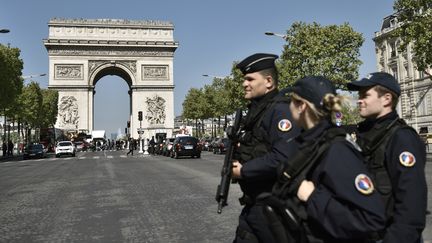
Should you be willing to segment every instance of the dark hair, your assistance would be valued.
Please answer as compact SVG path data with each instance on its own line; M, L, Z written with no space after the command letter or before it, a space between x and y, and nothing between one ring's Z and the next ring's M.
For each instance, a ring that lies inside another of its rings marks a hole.
M271 76L273 80L275 87L277 87L278 83L278 73L276 68L267 68L269 69L264 69L258 72L262 75L265 76Z
M383 86L379 85L375 85L373 88L377 93L379 98L380 97L381 97L387 93L391 93L390 94L392 97L392 109L395 110L399 100L399 98L397 94L389 89Z

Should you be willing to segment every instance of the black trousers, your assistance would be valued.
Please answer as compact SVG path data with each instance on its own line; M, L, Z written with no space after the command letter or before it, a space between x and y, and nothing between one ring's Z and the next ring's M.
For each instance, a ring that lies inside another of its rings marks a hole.
M268 227L266 219L263 213L263 205L252 204L254 205L246 205L243 209L239 217L239 223L238 227L236 231L236 235L235 239L232 243L277 243L274 238L271 231Z

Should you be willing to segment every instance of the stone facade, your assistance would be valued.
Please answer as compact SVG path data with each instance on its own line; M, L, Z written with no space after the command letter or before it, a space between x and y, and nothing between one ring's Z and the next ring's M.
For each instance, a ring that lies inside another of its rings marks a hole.
M173 63L174 53L178 46L173 36L174 26L170 22L146 20L140 21L112 19L56 19L49 20L49 37L43 41L49 55L49 88L59 90L59 112L56 127L70 131L84 131L89 133L94 129L93 106L94 89L98 80L107 75L116 75L124 79L129 87L130 100L131 106L130 110L131 134L134 138L138 138L138 130L140 126L138 119L138 111L143 111L143 118L142 125L145 137L154 136L158 133L164 133L171 138L174 127L174 115L173 96L174 86Z
M399 47L401 42L400 38L391 37L392 32L397 29L400 25L397 21L397 15L392 15L384 18L381 30L375 33L374 41L376 48L377 67L379 71L383 71L393 74L399 82L401 87L401 95L398 107L398 113L418 132L427 130L432 134L432 82L430 78L422 72L418 71L412 60L414 54L410 45L408 47L406 51L401 51ZM431 69L427 71L431 74Z

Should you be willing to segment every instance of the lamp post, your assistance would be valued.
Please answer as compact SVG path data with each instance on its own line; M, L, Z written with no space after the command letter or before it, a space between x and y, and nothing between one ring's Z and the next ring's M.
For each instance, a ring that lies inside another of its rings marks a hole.
M204 74L201 76L215 78L219 79L223 79L227 77L230 77L228 76L217 76L206 74Z
M42 74L31 75L21 76L21 79L22 77L25 81L25 79L29 79L37 77L47 76L46 75L45 73Z
M277 36L283 38L285 41L287 37L287 35L277 33L271 32L265 32L265 35L272 36Z

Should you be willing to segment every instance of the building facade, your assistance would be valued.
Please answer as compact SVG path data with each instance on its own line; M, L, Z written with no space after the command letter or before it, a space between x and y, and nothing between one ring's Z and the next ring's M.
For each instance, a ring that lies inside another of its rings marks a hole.
M400 25L397 20L397 15L391 15L384 18L381 30L376 32L373 39L375 43L376 51L377 67L378 71L387 72L395 76L399 83L401 88L401 97L397 109L400 116L419 133L432 133L432 84L431 77L422 72L417 70L413 58L414 54L410 43L406 50L401 51L399 47L401 43L401 39L397 37L393 37L392 34ZM427 71L431 74L431 69Z

